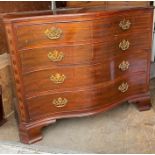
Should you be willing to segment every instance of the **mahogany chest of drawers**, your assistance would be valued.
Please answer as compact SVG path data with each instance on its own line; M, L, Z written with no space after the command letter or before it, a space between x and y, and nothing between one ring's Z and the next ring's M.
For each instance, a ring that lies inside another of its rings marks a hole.
M92 8L86 9L82 8L78 9L57 10L57 15L50 12L31 16L25 15L7 15L3 17L4 24L12 62L12 67L14 75L18 100L17 109L19 116L19 132L20 138L23 143L32 143L41 139L41 129L45 126L56 121L56 119L71 117L78 117L90 115L105 111L123 102L127 101L136 103L141 111L149 109L151 105L150 101L149 88L150 59L152 39L153 12L153 8L131 8L113 9L102 10L102 8Z

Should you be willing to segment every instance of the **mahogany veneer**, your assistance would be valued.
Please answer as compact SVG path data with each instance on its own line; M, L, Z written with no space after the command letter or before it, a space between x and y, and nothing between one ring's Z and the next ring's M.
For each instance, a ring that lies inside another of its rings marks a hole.
M88 7L101 6L107 8L111 8L111 7L113 8L129 6L132 7L146 7L150 6L150 3L152 2L148 1L57 1L57 6L60 7Z
M46 10L51 8L51 2L49 1L44 2L42 1L34 2L36 1L0 1L0 16L5 13L16 12L27 11L42 10ZM4 40L5 35L1 24L0 22L0 54L7 53L8 53L7 44L5 38Z
M112 9L92 8L86 9L82 8L78 9L57 10L57 14L52 14L52 12L40 12L33 14L10 14L3 17L8 43L10 51L15 81L18 100L17 109L19 116L19 130L20 138L23 143L32 143L42 139L41 133L41 129L45 126L56 121L56 119L71 117L77 117L91 115L96 113L105 111L123 102L127 101L136 103L140 110L147 110L151 107L149 89L149 79L151 51L153 8L134 8Z

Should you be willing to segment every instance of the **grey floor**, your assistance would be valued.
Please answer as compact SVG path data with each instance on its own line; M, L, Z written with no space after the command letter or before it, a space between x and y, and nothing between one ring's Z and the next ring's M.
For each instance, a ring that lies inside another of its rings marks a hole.
M44 128L43 133L44 137L42 141L39 142L32 145L24 145L19 142L18 132L15 120L12 116L5 125L0 128L0 152L8 153L8 152L23 153L27 152L34 153L34 152L41 153L45 152L54 153L155 153L155 79L151 81L151 90L152 102L153 106L151 110L143 112L139 112L134 105L125 103L107 112L98 114L94 116L88 117L67 119L63 119L58 121L54 124Z

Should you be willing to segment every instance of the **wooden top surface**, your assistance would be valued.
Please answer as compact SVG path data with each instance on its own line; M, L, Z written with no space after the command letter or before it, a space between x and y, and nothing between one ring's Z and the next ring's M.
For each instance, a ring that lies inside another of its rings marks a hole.
M87 7L89 8L83 7L85 8L66 8L56 9L54 12L50 10L40 11L36 11L17 13L9 13L1 15L1 18L2 16L4 22L9 22L14 21L18 22L19 21L25 21L29 20L29 21L33 20L42 19L44 20L46 18L58 18L65 19L64 17L70 18L73 19L79 17L85 18L86 17L89 21L90 17L91 19L100 17L101 16L105 16L109 14L114 14L118 12L123 12L121 11L129 12L135 10L143 10L154 9L151 7L122 7L114 8L94 7Z

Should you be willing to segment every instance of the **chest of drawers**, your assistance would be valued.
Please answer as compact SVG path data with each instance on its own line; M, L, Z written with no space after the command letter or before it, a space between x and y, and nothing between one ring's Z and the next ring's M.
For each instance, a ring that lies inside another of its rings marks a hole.
M58 10L56 14L49 13L30 16L22 15L4 15L3 20L10 52L18 100L17 109L19 116L19 132L20 138L23 143L32 143L41 139L41 129L45 126L61 118L88 116L94 114L108 110L125 101L136 103L140 110L146 110L150 108L149 81L151 45L152 41L152 26L153 8L127 8L111 10L102 10L102 8L92 8L86 9L82 8L71 10Z

